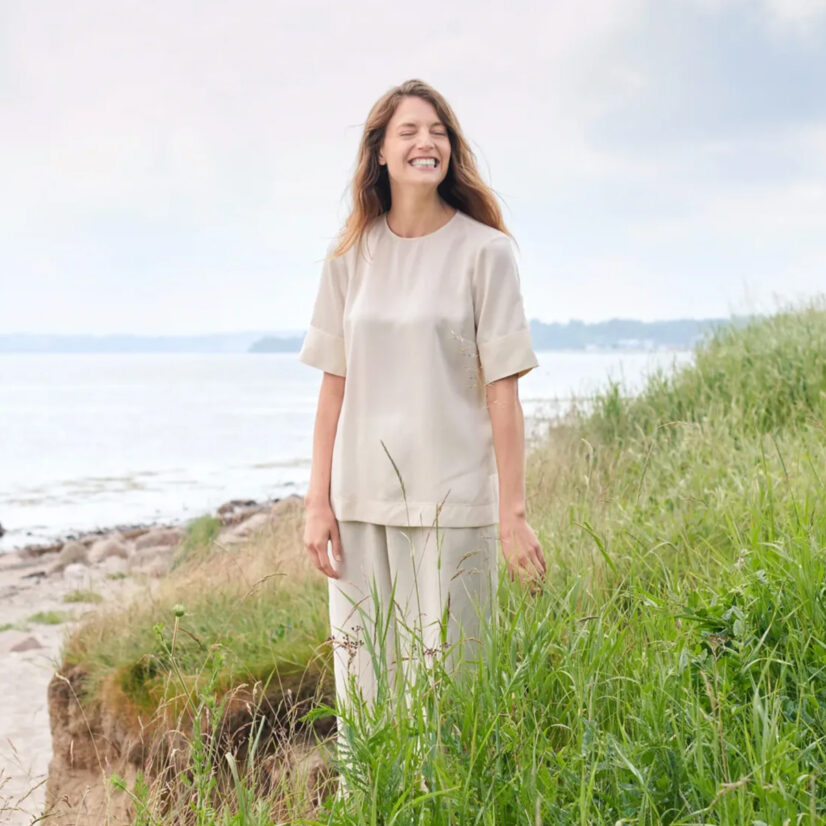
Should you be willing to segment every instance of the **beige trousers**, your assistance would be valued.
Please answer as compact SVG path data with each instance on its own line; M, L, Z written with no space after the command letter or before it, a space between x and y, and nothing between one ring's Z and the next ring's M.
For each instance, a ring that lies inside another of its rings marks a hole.
M450 674L462 663L477 659L483 624L490 614L498 577L497 524L474 527L400 527L364 522L338 520L343 556L342 563L333 563L341 578L328 578L331 637L333 643L336 697L346 705L358 691L366 702L375 702L382 678L391 692L398 687L397 680L402 677L401 693L407 701L407 681L416 659L430 667L437 656ZM338 717L339 742L344 726Z

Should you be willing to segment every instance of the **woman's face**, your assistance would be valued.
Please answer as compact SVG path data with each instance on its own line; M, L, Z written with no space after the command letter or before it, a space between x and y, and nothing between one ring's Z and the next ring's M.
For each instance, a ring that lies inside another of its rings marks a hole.
M396 186L417 186L435 189L446 175L450 158L451 147L446 126L441 122L435 109L431 103L419 97L409 96L401 100L387 126L383 143L379 152L379 163L386 163L391 182ZM436 162L417 165L410 163L415 159L431 159Z

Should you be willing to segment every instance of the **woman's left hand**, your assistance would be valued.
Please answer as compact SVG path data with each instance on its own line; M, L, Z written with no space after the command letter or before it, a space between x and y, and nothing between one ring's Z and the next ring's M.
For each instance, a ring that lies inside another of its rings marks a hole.
M499 528L503 554L507 561L509 574L512 581L518 575L521 584L528 584L532 594L537 590L537 580L545 581L546 565L541 546L534 532L528 523L525 516L500 515Z

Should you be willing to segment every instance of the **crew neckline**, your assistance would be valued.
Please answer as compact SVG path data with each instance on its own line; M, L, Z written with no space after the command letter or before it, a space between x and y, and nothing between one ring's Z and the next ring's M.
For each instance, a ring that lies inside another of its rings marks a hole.
M403 237L393 232L390 228L387 219L387 210L382 215L382 219L385 230L390 237L401 242L410 242L421 241L432 237L440 233L453 224L461 210L455 208L454 213L448 221L440 227L433 231L419 236L409 237Z

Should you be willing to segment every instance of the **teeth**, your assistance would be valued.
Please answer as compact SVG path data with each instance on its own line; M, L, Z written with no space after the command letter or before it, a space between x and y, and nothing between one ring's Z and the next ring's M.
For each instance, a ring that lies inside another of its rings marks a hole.
M413 159L410 163L415 166L431 166L435 167L436 163L435 159Z

